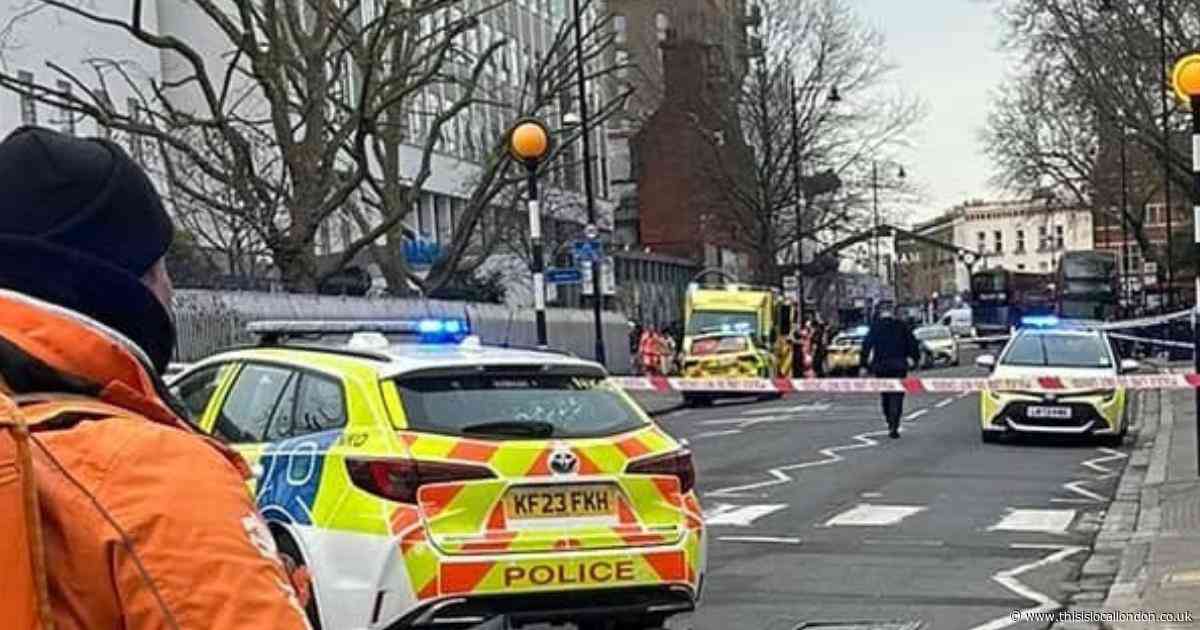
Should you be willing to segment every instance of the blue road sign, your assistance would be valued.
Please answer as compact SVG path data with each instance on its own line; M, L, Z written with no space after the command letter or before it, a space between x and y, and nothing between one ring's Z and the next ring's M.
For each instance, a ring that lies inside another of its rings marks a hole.
M574 284L582 282L583 273L578 269L574 268L550 268L545 271L545 280L551 284Z
M592 261L600 259L603 255L603 244L598 241L593 240L589 241L572 241L572 250L574 257L577 262Z

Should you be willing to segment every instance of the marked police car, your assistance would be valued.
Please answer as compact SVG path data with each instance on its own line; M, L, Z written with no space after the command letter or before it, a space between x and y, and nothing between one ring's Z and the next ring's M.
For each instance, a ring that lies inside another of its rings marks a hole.
M281 551L312 576L313 596L307 611L315 627L345 629L471 626L503 614L516 624L544 621L573 622L582 627L659 628L669 616L695 609L705 572L705 541L691 452L654 424L626 394L610 384L602 366L562 354L482 346L456 319L411 322L264 322L251 325L264 341L260 346L222 352L192 366L171 384L204 429L240 449L255 469L254 493ZM295 338L323 336L322 343L298 345ZM386 335L417 336L395 344ZM334 344L335 333L349 338Z
M1126 390L1120 387L1105 387L1093 389L1067 389L1036 387L1018 390L993 389L981 392L981 433L983 441L992 442L1006 434L1053 434L1098 436L1115 445L1122 441L1128 430ZM1049 317L1027 318L1005 346L998 358L992 354L977 357L977 365L991 370L991 379L1110 378L1140 369L1137 361L1119 358L1106 334L1102 331Z

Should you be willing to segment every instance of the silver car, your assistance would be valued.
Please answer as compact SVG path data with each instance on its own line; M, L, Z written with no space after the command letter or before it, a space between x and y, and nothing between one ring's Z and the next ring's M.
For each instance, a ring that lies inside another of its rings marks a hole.
M913 332L921 346L921 363L923 367L929 368L939 365L949 365L958 366L960 362L960 348L957 340L949 327L938 325L931 325L918 328Z

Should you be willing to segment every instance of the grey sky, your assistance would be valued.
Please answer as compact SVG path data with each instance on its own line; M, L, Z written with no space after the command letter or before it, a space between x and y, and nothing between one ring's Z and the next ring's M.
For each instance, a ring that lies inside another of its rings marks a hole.
M994 3L981 0L853 0L853 4L867 22L882 30L886 37L887 55L898 67L892 78L900 85L923 98L928 106L928 117L913 133L914 148L902 158L908 173L926 194L916 213L918 219L924 219L967 199L997 196L998 192L989 187L988 180L992 173L990 161L983 154L977 132L986 122L989 92L1003 80L1010 59L998 50L1002 26L993 13Z

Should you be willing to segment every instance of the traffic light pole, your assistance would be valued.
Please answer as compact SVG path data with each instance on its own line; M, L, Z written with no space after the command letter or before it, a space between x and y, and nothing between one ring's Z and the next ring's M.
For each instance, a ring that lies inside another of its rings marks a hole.
M1200 94L1192 94L1190 98L1193 133L1193 189L1192 194L1194 206L1193 217L1195 236L1193 248L1194 261L1196 265L1196 302L1193 309L1193 337L1194 345L1193 350L1195 371L1200 374L1200 324L1197 319L1200 314L1200 221L1200 173ZM1195 396L1196 411L1200 414L1200 389L1197 389ZM1196 429L1197 444L1200 444L1200 422L1196 422ZM1200 448L1197 448L1197 471L1200 476Z
M542 349L548 348L546 313L544 267L544 244L542 239L539 194L536 166L529 166L528 171L528 211L532 256L533 289L534 293L537 346Z

